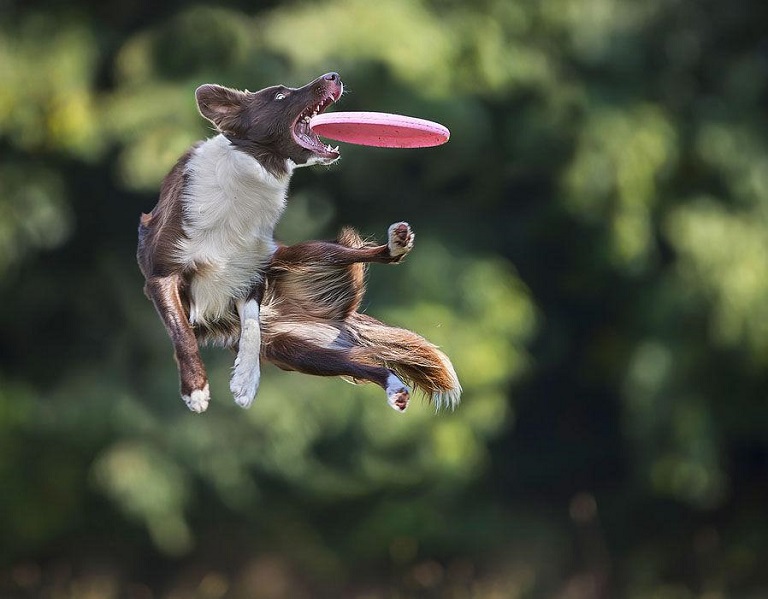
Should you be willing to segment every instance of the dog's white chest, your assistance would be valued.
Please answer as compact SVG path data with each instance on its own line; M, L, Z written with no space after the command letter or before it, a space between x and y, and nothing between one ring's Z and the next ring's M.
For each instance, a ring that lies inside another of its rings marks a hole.
M194 323L212 322L226 316L231 310L232 300L244 297L261 277L265 266L276 249L273 232L284 208L290 175L276 177L267 171L252 157L232 147L227 139L220 135L206 142L198 148L188 162L187 173L188 180L183 200L185 238L180 243L179 251L185 262L195 273L190 282L190 320Z

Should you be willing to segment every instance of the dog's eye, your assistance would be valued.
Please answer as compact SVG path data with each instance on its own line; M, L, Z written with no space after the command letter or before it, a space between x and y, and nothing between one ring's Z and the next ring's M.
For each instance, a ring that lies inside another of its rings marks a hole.
M281 100L285 99L286 95L284 93L280 92L279 92L275 95L274 99L277 100Z

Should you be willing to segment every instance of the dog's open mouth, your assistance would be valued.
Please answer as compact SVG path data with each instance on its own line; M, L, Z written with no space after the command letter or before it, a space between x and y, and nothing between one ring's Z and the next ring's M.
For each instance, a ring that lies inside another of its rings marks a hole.
M310 151L321 158L329 160L336 160L340 155L338 146L334 147L323 143L316 134L313 133L310 127L310 122L313 117L321 113L329 106L339 99L341 95L341 90L333 90L328 92L328 95L318 103L310 105L299 115L292 128L292 135L297 144Z

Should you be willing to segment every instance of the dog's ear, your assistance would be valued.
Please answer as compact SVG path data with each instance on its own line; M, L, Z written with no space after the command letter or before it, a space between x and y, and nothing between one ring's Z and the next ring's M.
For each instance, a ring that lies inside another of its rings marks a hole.
M212 122L221 132L239 133L241 118L247 103L248 93L213 84L204 84L197 88L195 94L198 108L202 116Z

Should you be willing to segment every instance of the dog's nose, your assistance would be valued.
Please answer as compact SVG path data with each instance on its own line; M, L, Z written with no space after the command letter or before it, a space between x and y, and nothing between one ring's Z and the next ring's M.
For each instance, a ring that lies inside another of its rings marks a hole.
M340 78L339 74L336 72L331 72L322 76L323 79L332 82L337 82L341 79Z

